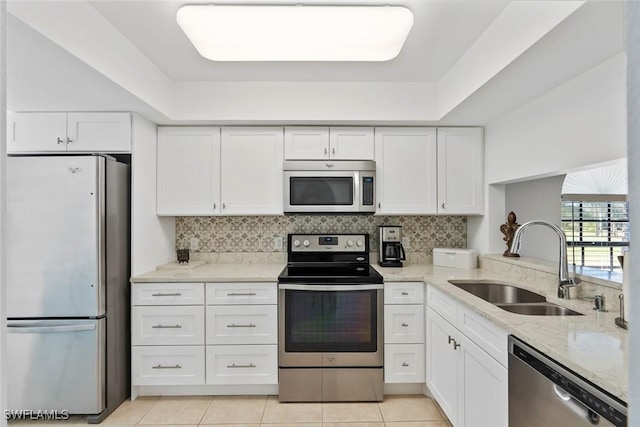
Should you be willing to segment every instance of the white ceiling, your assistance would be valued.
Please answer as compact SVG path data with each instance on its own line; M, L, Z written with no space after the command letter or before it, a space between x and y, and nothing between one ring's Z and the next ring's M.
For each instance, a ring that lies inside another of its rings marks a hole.
M176 23L175 14L180 5L199 3L170 0L39 0L9 0L7 26L8 108L17 111L125 110L139 112L157 123L210 124L260 123L433 124L481 125L533 99L623 51L623 1L536 0L387 0L383 4L404 5L414 12L414 26L400 55L389 62L361 63L332 62L218 63L200 57ZM301 1L227 0L218 4L297 4ZM372 4L365 0L331 0L331 4ZM303 4L327 4L327 0L305 0Z
M434 82L441 78L507 5L508 1L427 1L423 0L385 1L385 4L406 6L414 13L414 25L399 56L393 60L379 63L335 62L279 62L227 63L210 61L199 55L176 23L176 12L186 2L173 0L157 1L94 1L90 3L112 24L173 81L355 81L378 82ZM330 3L359 5L372 3L366 0L338 0ZM327 4L326 0L310 0L303 4ZM271 1L250 1L253 4L275 4ZM188 4L210 3L195 1Z

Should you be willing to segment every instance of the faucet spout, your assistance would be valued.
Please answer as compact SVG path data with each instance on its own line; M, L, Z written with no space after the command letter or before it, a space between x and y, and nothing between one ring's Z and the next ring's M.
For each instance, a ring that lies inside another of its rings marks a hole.
M556 225L547 221L535 220L522 224L516 231L513 236L510 252L514 254L519 254L522 236L526 230L532 226L537 225L545 226L553 230L559 236L559 263L558 286L558 297L569 299L570 297L569 288L572 287L577 286L577 281L569 277L568 266L567 247L566 234Z

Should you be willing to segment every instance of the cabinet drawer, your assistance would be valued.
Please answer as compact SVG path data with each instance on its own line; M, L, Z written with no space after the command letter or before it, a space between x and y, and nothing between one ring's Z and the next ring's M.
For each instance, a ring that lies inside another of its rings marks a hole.
M206 306L206 344L277 344L277 305L255 305L251 306Z
M272 283L257 282L255 283L206 283L206 304L210 305L251 304L277 304L277 283Z
M458 329L483 350L499 362L502 366L507 367L508 361L508 333L487 319L469 309L463 307L459 307L458 312Z
M456 325L457 319L457 309L458 305L456 301L431 285L427 285L427 305L449 322L454 325Z
M241 346L206 346L206 384L277 384L278 380L277 369L277 345L253 345Z
M385 361L384 370L385 383L425 383L425 367L424 344L386 344L384 347L384 359Z
M132 345L204 345L204 331L205 327L204 306L135 306L132 310Z
M424 306L420 305L388 305L384 307L384 339L385 343L424 343Z
M132 385L199 385L205 383L205 346L148 346L144 347L134 346L132 350Z
M396 282L394 283L385 283L384 288L384 304L422 304L424 301L424 282Z
M204 283L138 283L132 285L132 305L195 305L204 304Z

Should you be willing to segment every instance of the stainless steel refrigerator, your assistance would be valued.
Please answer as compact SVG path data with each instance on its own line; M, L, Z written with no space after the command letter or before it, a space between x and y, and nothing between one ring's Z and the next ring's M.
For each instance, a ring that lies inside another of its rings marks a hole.
M7 271L6 294L7 328L8 405L11 410L64 410L71 414L87 414L89 423L99 422L129 396L130 361L129 294L130 253L129 246L129 166L108 156L96 155L66 156L31 156L11 157L7 158L7 220L6 225Z

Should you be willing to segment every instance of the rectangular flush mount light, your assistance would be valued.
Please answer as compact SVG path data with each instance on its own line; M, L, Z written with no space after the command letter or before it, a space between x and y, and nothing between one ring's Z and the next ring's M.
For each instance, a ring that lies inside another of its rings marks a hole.
M216 61L388 61L398 55L413 24L413 14L409 9L399 6L307 6L295 5L253 6L215 5L188 5L180 8L177 13L177 22L200 54L205 58Z

